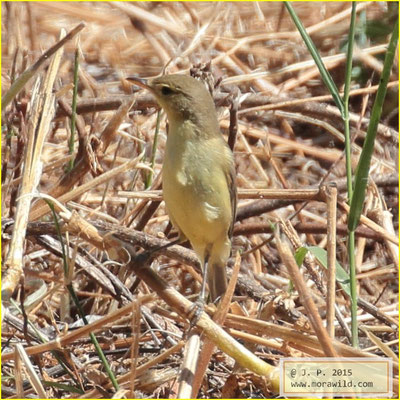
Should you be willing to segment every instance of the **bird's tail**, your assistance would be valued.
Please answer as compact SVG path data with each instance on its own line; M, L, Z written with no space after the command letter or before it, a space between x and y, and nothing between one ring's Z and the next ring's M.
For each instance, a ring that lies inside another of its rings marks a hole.
M224 295L226 291L227 287L227 282L226 265L219 263L212 263L210 262L208 266L208 284L210 292L211 301L213 302Z

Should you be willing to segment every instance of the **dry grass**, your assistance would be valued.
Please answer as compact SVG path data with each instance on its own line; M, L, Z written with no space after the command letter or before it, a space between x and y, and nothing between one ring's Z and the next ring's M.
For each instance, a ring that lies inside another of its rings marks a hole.
M214 320L260 358L276 368L281 357L303 357L332 355L397 357L398 345L398 162L398 75L394 69L377 138L364 212L356 239L359 303L360 350L349 347L349 299L313 257L307 257L299 275L290 256L299 246L314 245L335 252L334 233L336 228L336 260L347 269L346 237L347 207L341 119L282 3L236 3L144 2L140 3L2 2L2 97L16 78L60 38L62 27L68 32L83 21L86 28L61 48L59 64L41 68L2 113L2 240L4 320L2 328L2 397L101 398L176 397L189 325L187 316L191 303L166 289L165 282L192 301L198 292L201 275L196 257L190 249L175 245L151 261L157 277L126 263L129 250L151 249L174 237L161 199L160 174L166 137L165 117L162 118L153 168L150 172L157 114L153 97L140 91L134 94L123 78L130 75L156 76L166 67L167 73L191 73L211 81L223 135L234 145L239 195L238 215L233 242L234 253L241 251L240 272L228 314L228 303L217 311ZM207 337L198 367L194 367L196 398L270 397L273 384L240 367L224 348L230 339L206 318L197 322ZM342 48L349 27L350 3L294 3L339 89L343 85L345 61ZM354 168L360 153L389 35L369 38L361 28L354 62L361 76L354 79L350 102ZM80 56L74 170L66 173L71 157L68 150L73 82L74 53L77 48ZM49 205L28 193L47 193L60 202L57 208L69 259L69 273L64 275L62 251ZM386 3L362 2L357 6L368 22L379 21L392 26ZM121 386L116 395L87 335L94 331ZM73 322L80 318L66 288L72 283L90 324L80 328ZM78 394L56 384L73 385L83 392ZM338 202L332 196L331 181L337 184ZM212 61L212 74L208 71L207 62ZM62 369L56 356L68 367ZM289 290L291 279L297 290Z

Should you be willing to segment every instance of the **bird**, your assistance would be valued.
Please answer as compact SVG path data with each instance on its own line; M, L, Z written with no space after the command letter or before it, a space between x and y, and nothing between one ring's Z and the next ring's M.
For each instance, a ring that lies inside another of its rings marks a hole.
M211 95L202 82L188 75L171 74L145 80L137 77L125 78L130 82L150 91L167 116L168 122L168 132L162 170L162 188L166 209L172 224L178 232L180 242L189 241L199 260L203 271L203 285L199 297L205 297L205 281L208 285L211 301L214 302L222 297L227 288L226 265L231 253L231 240L236 213L237 195L235 167L233 154L223 137L219 125L215 105Z

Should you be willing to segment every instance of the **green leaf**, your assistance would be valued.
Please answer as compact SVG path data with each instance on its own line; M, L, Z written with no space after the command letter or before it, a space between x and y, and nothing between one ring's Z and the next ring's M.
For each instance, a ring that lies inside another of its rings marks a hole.
M317 259L319 264L323 266L324 268L328 269L327 254L326 250L317 246L311 246L309 247L302 247L297 250L295 255L296 261L301 260L303 263L304 258L308 251ZM350 296L350 278L347 272L343 268L337 260L336 262L336 280L348 296Z
M308 249L305 247L301 247L297 249L294 256L297 264L300 267L302 264L307 253L308 253Z
M47 387L51 387L66 391L67 392L80 394L84 394L84 392L80 389L74 386L66 384L58 383L60 382L49 381L43 380L42 383Z

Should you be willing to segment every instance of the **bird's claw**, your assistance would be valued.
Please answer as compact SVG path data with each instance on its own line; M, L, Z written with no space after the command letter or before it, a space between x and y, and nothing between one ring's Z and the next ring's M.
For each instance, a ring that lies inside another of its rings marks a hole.
M198 298L191 308L189 313L190 317L190 323L189 332L196 325L200 318L200 317L204 310L205 304L203 299Z

